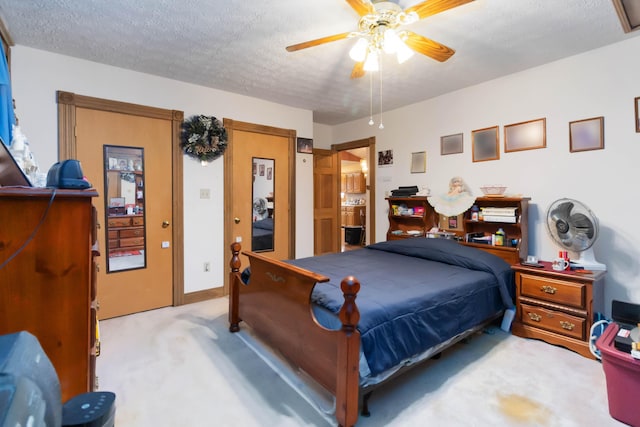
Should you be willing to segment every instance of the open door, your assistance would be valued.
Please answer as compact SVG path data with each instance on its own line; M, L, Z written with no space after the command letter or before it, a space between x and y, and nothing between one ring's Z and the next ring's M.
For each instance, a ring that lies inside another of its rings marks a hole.
M339 195L339 157L337 151L318 149L313 149L314 173L314 256L329 253L335 253L340 251L340 225L339 220L340 216Z

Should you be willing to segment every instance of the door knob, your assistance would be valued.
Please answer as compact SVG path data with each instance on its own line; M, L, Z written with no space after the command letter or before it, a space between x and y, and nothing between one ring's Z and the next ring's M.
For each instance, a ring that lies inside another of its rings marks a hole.
M170 224L169 221L166 220L162 222L162 228L166 228L169 227Z
M235 217L234 220L235 223L238 224L240 223L240 219L239 217Z

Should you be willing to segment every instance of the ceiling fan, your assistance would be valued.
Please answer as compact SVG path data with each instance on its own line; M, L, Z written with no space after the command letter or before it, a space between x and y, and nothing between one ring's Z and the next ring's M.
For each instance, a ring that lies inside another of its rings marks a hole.
M379 56L382 52L397 54L398 62L402 63L412 55L414 51L441 62L446 61L456 52L449 47L408 30L395 31L400 27L467 3L474 0L427 0L403 10L398 4L388 1L362 0L346 0L349 5L359 14L358 31L346 32L296 44L286 47L287 51L292 52L319 45L348 38L359 38L350 52L350 56L356 62L350 78L358 78L363 76L366 71L377 71Z

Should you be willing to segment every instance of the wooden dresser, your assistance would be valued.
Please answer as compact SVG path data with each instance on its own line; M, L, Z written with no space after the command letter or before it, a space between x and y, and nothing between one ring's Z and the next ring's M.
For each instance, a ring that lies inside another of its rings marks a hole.
M98 194L93 190L57 190L52 199L53 190L40 188L0 187L0 335L25 330L35 335L55 368L60 381L63 402L80 393L93 391L95 380L96 330L96 281L94 257L99 254L96 247L95 216L92 200Z
M140 214L138 215L130 215L108 216L108 226L109 252L136 250L142 250L145 248L144 243L145 238L144 221L144 216Z
M545 268L537 268L516 264L511 267L515 271L516 291L516 315L512 325L513 334L521 337L541 339L549 343L563 346L590 358L594 358L589 349L590 330L596 312L602 312L604 292L604 280L605 272L599 271L588 274L582 274L571 271L559 272L553 270L550 263L541 261Z

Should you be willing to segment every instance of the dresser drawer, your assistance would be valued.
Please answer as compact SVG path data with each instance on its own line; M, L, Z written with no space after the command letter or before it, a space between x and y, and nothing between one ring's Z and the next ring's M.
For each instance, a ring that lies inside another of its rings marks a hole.
M133 217L132 220L132 225L136 226L140 226L144 225L144 218L142 217Z
M128 229L120 230L119 235L120 233L120 238L141 237L145 236L144 235L144 229L142 228L131 228L133 229Z
M586 285L583 283L578 283L559 280L524 274L520 274L520 295L560 304L567 305L579 308L585 308Z
M136 237L132 238L121 238L120 241L120 247L122 248L127 247L140 246L144 245L144 238L140 237Z
M123 218L108 218L108 226L111 227L126 227L131 225L131 219L127 217Z
M520 309L521 317L520 321L524 324L539 328L545 329L556 333L582 340L586 340L586 319L570 315L557 311L535 306L525 304L521 304Z

